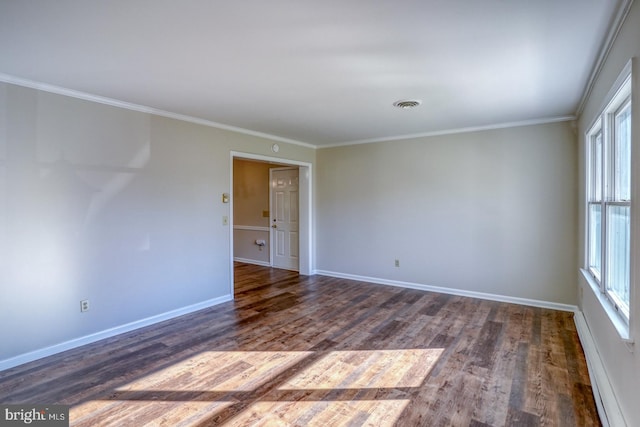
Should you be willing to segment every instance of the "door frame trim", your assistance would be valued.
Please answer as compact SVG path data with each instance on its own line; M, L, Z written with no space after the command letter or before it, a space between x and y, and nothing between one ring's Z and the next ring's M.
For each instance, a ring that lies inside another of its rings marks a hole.
M230 181L229 194L233 195L233 187L234 183L233 174L233 159L253 160L280 164L284 167L299 167L299 216L300 220L299 237L299 275L315 275L314 256L313 191L313 164L308 162L236 151L230 151ZM234 198L230 196L229 211L229 232L230 286L230 293L233 298L234 292L234 278L233 271L234 267L233 226L233 214Z

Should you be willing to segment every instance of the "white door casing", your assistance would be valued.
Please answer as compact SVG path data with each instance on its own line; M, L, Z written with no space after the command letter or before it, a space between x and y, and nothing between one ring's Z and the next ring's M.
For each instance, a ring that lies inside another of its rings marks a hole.
M299 271L299 213L298 209L299 201L299 168L272 168L270 172L270 209L271 215L270 220L271 224L271 263L273 267Z

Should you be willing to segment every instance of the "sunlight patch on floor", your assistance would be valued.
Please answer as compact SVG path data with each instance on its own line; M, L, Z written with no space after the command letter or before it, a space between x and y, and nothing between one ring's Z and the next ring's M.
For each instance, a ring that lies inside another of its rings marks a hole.
M279 389L305 389L309 388L320 389L346 388L354 389L401 387L419 387L442 353L443 349L404 349L400 350L375 350L335 351L331 352L302 372L281 385Z
M351 425L392 426L410 401L406 399L398 399L396 400L370 400L348 401L322 401L310 402L306 401L290 402L257 402L234 418L228 421L225 425L232 426L327 426L333 427Z
M148 425L173 427L181 425L196 425L200 422L209 420L211 416L234 404L230 401L219 402L201 401L180 402L166 401L112 401L92 401L70 408L70 425L76 427L103 425L99 420L104 419L109 419L109 426L141 426Z
M309 356L313 352L299 351L284 352L280 351L213 351L202 353L136 380L118 388L117 391L157 391L168 390L220 392L235 391L252 391L267 381L274 378L293 365Z
M152 422L156 425L189 425L213 420L217 415L231 425L338 425L349 422L359 424L392 425L410 401L413 391L419 388L441 355L444 349L398 349L394 350L354 350L318 352L304 351L218 351L204 352L134 380L114 389L108 398L86 402L71 408L70 416L73 425L88 425L102 418L140 425Z

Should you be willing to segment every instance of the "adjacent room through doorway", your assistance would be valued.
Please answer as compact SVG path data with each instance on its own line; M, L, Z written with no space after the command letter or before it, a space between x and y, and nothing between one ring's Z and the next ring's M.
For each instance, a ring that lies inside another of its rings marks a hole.
M232 262L240 262L281 269L297 271L307 275L310 269L309 260L304 258L310 251L308 234L310 229L309 218L310 166L289 163L285 160L264 158L246 158L241 155L233 155L232 160L232 240Z

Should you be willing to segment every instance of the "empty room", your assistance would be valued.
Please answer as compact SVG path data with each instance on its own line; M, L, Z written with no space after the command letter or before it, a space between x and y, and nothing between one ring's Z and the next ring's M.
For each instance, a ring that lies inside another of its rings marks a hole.
M634 343L640 329L640 153L637 136L640 132L640 3L629 0L506 1L502 0L406 1L159 1L1 0L0 13L0 425L65 426L548 426L640 426L640 357Z

